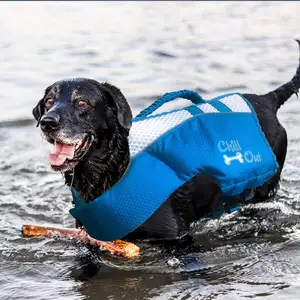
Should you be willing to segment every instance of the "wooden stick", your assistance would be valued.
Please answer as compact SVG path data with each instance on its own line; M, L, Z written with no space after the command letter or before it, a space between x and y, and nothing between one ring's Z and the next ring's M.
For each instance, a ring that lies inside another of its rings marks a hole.
M86 231L77 229L70 229L60 228L46 227L35 225L22 225L22 232L24 237L37 237L42 236L51 238L52 237L59 237L73 239L73 238L83 243L101 247L101 248L106 250L113 254L116 254L128 258L136 258L139 254L139 247L132 243L118 240L111 242L106 242L97 240L89 236Z

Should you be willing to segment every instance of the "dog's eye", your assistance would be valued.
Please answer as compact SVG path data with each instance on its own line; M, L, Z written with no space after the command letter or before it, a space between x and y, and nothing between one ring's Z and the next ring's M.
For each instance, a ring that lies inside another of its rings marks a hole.
M50 98L46 100L45 104L48 109L52 104L53 104L54 100Z
M80 100L78 103L79 106L82 107L88 107L89 105L86 101Z

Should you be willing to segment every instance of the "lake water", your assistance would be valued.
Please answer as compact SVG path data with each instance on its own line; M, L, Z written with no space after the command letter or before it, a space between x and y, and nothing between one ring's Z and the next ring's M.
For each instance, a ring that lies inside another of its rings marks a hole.
M295 95L280 109L279 118L288 132L289 147L279 192L272 201L245 207L239 212L223 216L218 220L202 220L193 228L198 245L184 253L158 245L140 244L142 255L139 262L125 260L105 254L93 253L85 247L70 241L22 238L20 230L23 223L70 227L74 227L74 221L67 211L71 208L70 192L63 184L62 176L51 171L47 162L49 147L36 128L31 113L32 108L43 95L43 90L52 82L68 77L88 77L113 83L121 89L135 113L166 92L181 89L195 89L205 98L232 91L265 93L291 79L297 67L299 54L294 38L300 38L300 2L294 2L102 2L1 2L0 7L0 141L0 299L56 299L60 300L73 299L204 299L299 299L300 289L300 133L300 104ZM175 258L182 262L182 268L171 268L167 262Z

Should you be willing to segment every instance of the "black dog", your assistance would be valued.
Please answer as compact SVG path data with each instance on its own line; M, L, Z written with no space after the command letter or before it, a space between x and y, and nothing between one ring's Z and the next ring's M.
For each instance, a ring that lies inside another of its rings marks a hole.
M56 82L47 88L44 96L33 110L33 115L38 122L47 141L54 145L54 153L50 155L49 160L53 169L64 173L66 184L75 188L86 202L91 201L110 188L122 177L129 163L130 158L129 154L128 137L132 116L130 108L125 98L118 88L107 83L100 83L94 80L82 78ZM209 174L201 174L196 176L174 192L164 204L141 226L124 238L131 239L147 239L145 238L175 239L187 233L191 223L215 209L225 201L235 203L243 200L247 192L242 195L228 199L223 198L218 184ZM287 152L287 137L286 132L279 122L276 115L279 107L295 93L300 89L300 65L293 79L276 90L264 95L244 94L256 111L260 124L278 161L280 167L276 175L255 191L254 201L261 201L269 198L276 192Z

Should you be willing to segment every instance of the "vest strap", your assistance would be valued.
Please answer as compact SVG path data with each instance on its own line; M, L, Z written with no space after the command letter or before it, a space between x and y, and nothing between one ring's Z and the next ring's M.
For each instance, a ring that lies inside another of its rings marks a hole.
M191 115L195 116L200 114L204 112L200 109L200 108L195 105L191 105L193 106L189 106L184 109L187 110Z
M209 102L210 106L211 105L220 112L224 113L225 112L232 112L230 108L221 102L219 101L212 101L214 102Z

